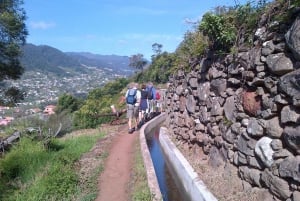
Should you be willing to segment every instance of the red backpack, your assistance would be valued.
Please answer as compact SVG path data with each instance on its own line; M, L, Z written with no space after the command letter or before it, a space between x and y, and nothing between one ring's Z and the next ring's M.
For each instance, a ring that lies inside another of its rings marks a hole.
M159 100L160 98L160 93L158 92L156 92L156 100Z

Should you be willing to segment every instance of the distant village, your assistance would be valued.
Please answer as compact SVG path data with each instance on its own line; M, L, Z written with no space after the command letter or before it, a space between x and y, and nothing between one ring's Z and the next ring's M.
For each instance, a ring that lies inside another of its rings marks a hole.
M5 114L7 115L0 116L0 126L6 126L10 124L15 118L13 115L9 116L9 112L11 114L16 114L20 112L21 112L18 107L12 107L14 108L8 107L0 106L0 114ZM56 106L54 105L48 105L44 108L44 110L39 109L41 108L34 108L26 110L24 114L26 115L41 114L48 116L54 114L55 114L55 110ZM13 112L10 111L13 110Z
M82 97L86 97L89 92L94 89L102 86L106 83L117 78L125 77L124 74L106 71L98 68L90 68L91 72L88 74L78 74L77 76L63 77L59 77L55 75L49 73L45 74L38 72L25 72L20 80L10 81L7 83L20 89L25 92L25 97L23 101L17 104L17 106L12 108L8 107L0 106L0 127L6 126L8 125L17 118L32 115L39 114L47 116L55 113L55 106L59 97L60 96L65 93L71 94L75 96Z

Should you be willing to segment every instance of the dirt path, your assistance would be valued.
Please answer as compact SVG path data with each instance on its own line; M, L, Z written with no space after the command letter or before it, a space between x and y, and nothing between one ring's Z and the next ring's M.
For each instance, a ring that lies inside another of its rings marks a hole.
M132 134L128 134L127 125L123 125L119 127L116 136L115 134L110 148L108 151L109 154L105 162L104 170L100 176L98 186L99 194L96 201L128 201L128 193L127 191L130 178L130 175L134 157L134 144L138 137L138 133L137 131Z
M116 126L106 125L99 129L105 132L107 136L98 142L94 148L89 152L85 154L79 162L78 167L81 167L80 173L83 184L89 181L85 179L91 177L91 173L101 164L103 164L103 160L99 160L100 156L108 152L108 155L104 162L103 172L98 179L98 196L95 201L125 201L130 200L129 196L130 186L130 179L132 172L132 167L136 149L135 145L137 142L139 134L137 131L132 134L128 134L127 125L120 125ZM181 147L181 152L193 167L201 179L207 186L213 194L217 195L218 199L224 201L236 201L243 200L247 201L262 200L268 200L265 193L266 189L250 188L243 189L243 185L237 174L237 170L229 164L216 168L212 168L208 163L208 158L200 151L193 151ZM94 130L89 131L81 132L85 134L99 132Z

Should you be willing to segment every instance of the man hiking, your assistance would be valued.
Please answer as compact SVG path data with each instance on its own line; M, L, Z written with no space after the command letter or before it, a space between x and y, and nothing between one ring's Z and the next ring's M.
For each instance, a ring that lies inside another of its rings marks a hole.
M128 127L128 133L131 134L137 129L138 125L139 112L139 108L141 96L141 93L139 89L138 91L138 84L136 83L131 83L128 90L127 91L125 96L127 105L127 109ZM132 126L133 122L135 127Z

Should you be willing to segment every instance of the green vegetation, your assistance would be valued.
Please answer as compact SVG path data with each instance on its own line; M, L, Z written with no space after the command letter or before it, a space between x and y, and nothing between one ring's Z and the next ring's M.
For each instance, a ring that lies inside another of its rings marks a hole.
M157 84L168 82L169 77L178 69L189 71L193 68L195 63L199 62L205 55L209 51L216 55L220 55L230 53L235 53L240 44L245 43L252 45L252 37L261 15L264 12L268 5L265 0L259 0L256 4L248 3L244 5L237 5L234 7L226 7L224 6L216 7L214 11L206 13L203 17L201 21L197 23L194 30L189 31L185 34L184 39L177 48L174 53L163 52L161 44L154 43L152 47L155 54L152 57L152 61L148 68L138 73L134 77L134 81L142 83L143 82L151 81Z
M103 137L103 134L99 133L95 135L83 135L63 140L61 139L53 139L50 144L49 149L45 149L42 143L31 139L23 137L19 143L13 147L11 151L6 154L5 157L0 160L0 199L9 201L10 200L16 201L20 200L71 200L82 193L78 185L79 177L74 169L76 168L75 163L83 153L87 152L96 142L99 138Z
M137 69L143 70L144 67L147 63L148 62L144 59L142 54L135 54L137 55L132 55L129 59L130 61L129 66L133 67Z
M132 179L132 184L131 182L132 187L130 191L131 193L130 197L132 201L152 201L154 197L151 193L149 187L148 188L147 176L144 165L142 156L140 150L140 146L135 146L136 149L135 154L135 155Z
M8 132L12 133L13 128L21 130L27 127L39 128L42 133L54 133L62 122L63 127L61 133L64 134L74 129L87 128L96 128L100 124L110 122L114 117L104 114L111 114L111 105L115 105L116 109L125 109L125 103L121 98L125 93L126 87L130 81L141 83L151 81L155 84L163 84L168 82L170 76L179 69L189 71L196 67L194 63L199 64L209 51L213 55L221 56L229 53L235 54L241 44L253 46L253 34L259 22L259 17L265 12L270 25L273 21L290 22L293 8L300 6L300 0L276 0L277 8L284 8L277 12L264 0L259 0L255 5L250 2L244 5L237 5L233 7L217 7L213 12L209 12L204 15L201 21L197 23L194 30L188 31L174 53L162 51L163 45L156 43L152 45L154 53L151 63L146 67L146 62L141 54L133 55L130 65L140 70L132 79L118 79L90 92L86 100L80 100L68 94L64 94L59 98L57 106L57 114L50 117L47 121L43 121L38 118L33 118L22 120L11 126ZM48 146L44 146L43 141L37 141L39 134L22 138L19 144L11 149L0 162L0 199L5 200L71 200L78 195L83 200L92 200L96 197L95 177L87 180L88 189L78 185L79 179L74 170L76 161L80 158L81 154L89 150L96 140L102 136L101 134L94 136L83 136L65 140L55 139L50 140ZM10 40L0 41L0 57L5 59L0 60L0 81L10 78L18 78L23 72L15 58L9 58L5 53L6 49L12 55L18 55L18 44L23 42L27 33L23 23L25 16L23 10L18 8L22 1L7 0L7 4L0 4L0 23L1 27L9 26L16 21L15 31L17 40L10 44ZM153 196L148 187L145 170L139 151L135 163L132 200L152 200ZM10 101L15 101L18 96L17 90L7 90L2 87L0 93L6 91ZM10 38L11 36L0 28L2 38ZM17 62L11 68L5 68L13 61ZM230 126L230 121L224 118L223 123ZM5 9L11 7L13 12L9 13ZM4 69L13 69L10 73ZM83 188L86 192L82 194ZM98 175L98 171L93 174ZM97 170L101 171L101 167Z
M69 94L64 94L59 97L55 111L56 113L60 113L65 112L71 114L79 109L83 103L83 101Z
M16 130L21 132L23 135L27 135L31 138L37 138L42 139L47 138L51 136L54 136L59 130L59 133L57 134L61 136L74 130L72 115L66 111L62 111L61 113L54 114L50 116L45 118L41 118L40 116L28 116L24 118L20 118L15 120L8 126L3 128L5 135L1 133L0 137L2 135L7 137L15 132Z
M86 201L93 201L96 199L99 192L98 185L98 180L99 176L104 169L103 163L104 159L106 159L108 155L107 151L106 153L102 153L100 160L102 161L100 165L93 171L90 177L85 180L85 182L80 185L81 191L82 191L81 195L78 196L79 198L75 200Z
M107 84L104 87L93 90L89 93L88 98L84 102L80 109L74 113L74 126L77 128L94 128L100 124L108 122L112 120L113 116L105 116L105 114L111 114L111 110L110 106L114 104L117 109L125 109L125 102L119 99L122 97L120 96L125 95L125 91L122 95L122 90L128 85L129 82L130 81L124 78L121 78Z
M190 63L189 61L194 59L201 58L207 50L208 46L208 38L198 31L190 31L185 34L184 39L181 43L177 49L175 53L176 62L175 63L175 69L189 69Z
M169 71L171 68L173 64L175 57L170 54L166 52L164 52L152 58L152 62L149 68L139 73L134 77L135 81L141 83L145 83L149 81L151 81L155 83L166 83L168 80L169 76L171 72Z
M125 94L126 87L130 81L141 83L145 83L150 81L157 85L167 83L170 77L179 69L190 71L192 68L199 67L200 60L205 57L208 52L213 55L224 55L230 53L236 53L241 43L245 44L252 45L252 36L261 15L267 7L266 1L260 0L254 5L250 3L243 5L237 5L234 7L217 7L213 12L209 12L205 14L200 22L196 25L194 30L189 31L185 34L184 39L179 45L174 53L169 53L163 50L163 44L154 43L152 47L154 54L151 59L151 63L146 67L147 61L144 59L142 54L133 55L130 59L130 65L139 70L131 80L122 78L107 84L103 87L90 92L86 100L80 101L69 95L65 94L59 98L57 112L60 113L64 111L72 116L72 126L77 129L80 128L94 128L100 124L110 122L114 117L106 114L111 114L111 105L115 105L116 109L125 109L125 104L121 97Z
M296 8L300 6L300 1L298 0L287 0L289 1L283 0L277 0L278 7L282 8L280 9L278 9L270 7L267 11L270 15L269 17L273 23L274 22L276 21L280 23L282 22L288 24L292 23L294 18L296 17L295 10ZM278 26L274 26L274 28L278 28Z
M203 17L203 19L201 23L200 22L199 30L203 32L205 34L204 35L208 36L211 44L211 48L214 49L227 50L233 45L235 37L235 32L236 32L232 24L226 21L226 20L225 16L221 15L217 15L212 13L206 13Z
M11 79L19 79L22 74L24 70L19 61L19 56L21 55L20 46L24 44L27 34L25 23L26 15L24 9L20 8L24 1L20 0L7 0L1 1L0 8L0 82L4 80ZM16 88L11 88L1 85L0 86L0 104L4 104L11 105L17 100L23 97L21 92Z
M43 71L43 73L52 73L61 77L65 76L69 76L71 74L75 72L79 72L84 73L84 68L82 68L80 63L59 50L55 48L48 46L44 45L38 46L31 44L25 44L22 48L24 54L22 55L21 60L22 64L26 67L27 70ZM65 67L66 69L62 68Z
M291 5L291 6L296 7L300 6L300 0L292 0L290 1Z

